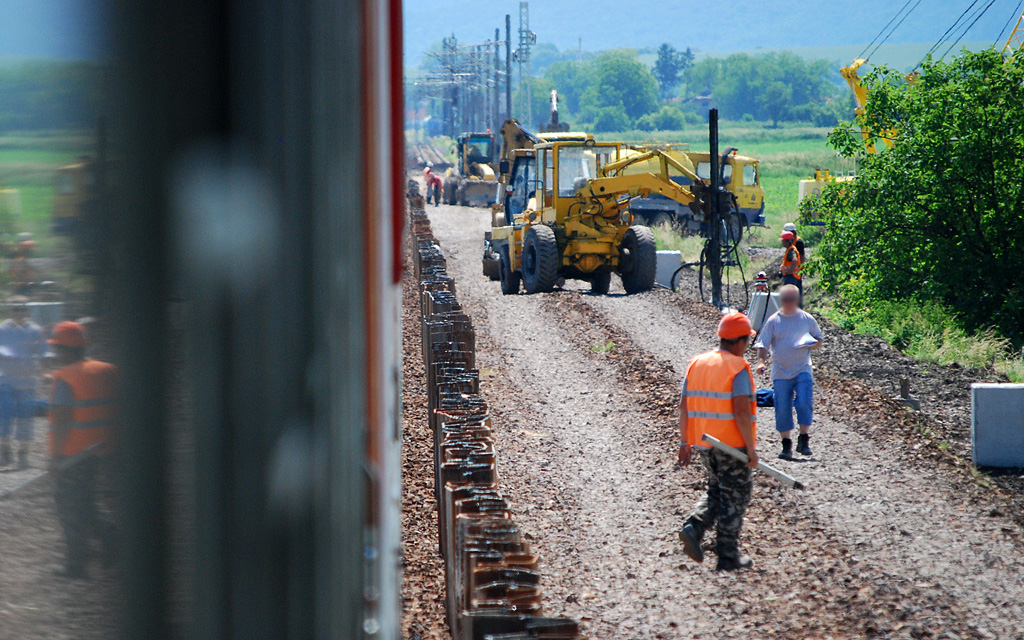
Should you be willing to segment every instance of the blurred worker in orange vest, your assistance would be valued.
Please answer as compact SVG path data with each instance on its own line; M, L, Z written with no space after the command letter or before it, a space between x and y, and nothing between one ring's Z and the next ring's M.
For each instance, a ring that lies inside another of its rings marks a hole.
M62 322L57 325L49 342L53 346L61 368L53 374L54 384L49 404L51 430L50 435L51 471L56 477L55 500L58 514L67 542L67 564L58 574L68 577L85 578L90 540L97 539L103 544L105 561L113 560L114 528L112 520L100 511L97 500L97 484L101 461L109 451L115 431L117 412L118 374L115 365L85 358L86 340L84 326L74 322Z
M801 273L803 260L802 253L796 246L796 234L791 231L784 231L781 235L780 239L784 248L784 254L780 269L780 273L783 279L783 283L796 286L800 293L800 299L799 306L803 308L802 291L802 277Z
M686 554L697 562L703 562L702 538L706 530L717 525L716 552L718 556L717 570L731 571L752 566L752 560L740 554L739 536L752 489L752 469L757 467L756 436L756 397L753 376L749 365L743 357L754 334L748 317L736 311L723 317L718 325L719 349L697 356L690 362L683 385L679 427L681 436L678 459L683 466L690 464L695 446L699 451L708 476L707 494L698 503L679 534ZM750 462L745 464L718 450L706 446L701 439L705 433L747 453Z

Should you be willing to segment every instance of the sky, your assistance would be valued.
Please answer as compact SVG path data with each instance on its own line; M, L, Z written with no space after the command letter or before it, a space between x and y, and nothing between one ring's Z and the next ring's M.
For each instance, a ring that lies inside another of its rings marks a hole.
M829 0L721 0L717 2L682 0L532 0L529 4L530 29L536 33L538 41L554 43L559 49L576 48L582 40L582 49L592 51L622 47L656 47L665 41L680 49L689 47L706 52L728 52L764 49L868 44L904 4L904 0L860 0L856 2ZM417 66L424 50L452 32L464 43L482 42L494 38L494 28L500 27L503 38L505 14L511 14L513 35L519 30L519 0L405 0L406 65ZM916 0L916 6L888 41L895 43L934 43L973 2L970 0ZM991 0L991 6L967 34L966 41L994 41L1008 21L1020 15L1020 0ZM990 0L974 0L975 10L988 4Z
M94 59L102 57L103 49L101 34L102 19L101 12L102 0L0 0L0 58L27 58Z

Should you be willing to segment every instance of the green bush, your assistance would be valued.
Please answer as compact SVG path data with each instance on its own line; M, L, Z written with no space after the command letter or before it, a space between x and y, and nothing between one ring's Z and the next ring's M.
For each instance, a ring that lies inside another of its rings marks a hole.
M652 131L656 130L665 131L674 131L683 129L687 123L687 119L683 112L677 107L669 105L664 105L656 112L645 115L638 119L636 124L636 128L643 131Z
M622 106L609 106L605 107L589 107L584 109L583 113L583 117L591 122L591 129L595 132L608 132L623 131L630 128L631 123L630 119L625 110Z
M946 365L956 364L967 367L982 368L992 366L1015 381L1024 381L1024 356L1014 352L1011 343L991 329L968 333L951 310L935 302L901 301L873 301L859 300L845 303L841 308L829 308L825 314L846 329L858 333L876 335L913 357Z
M864 80L870 92L866 111L853 122L835 128L829 143L847 158L863 154L862 126L873 132L894 131L895 143L891 151L875 136L880 153L862 156L855 181L831 184L814 204L829 226L810 268L818 273L822 286L866 307L894 301L928 300L952 311L967 334L994 329L1018 346L1024 343L1024 232L1021 216L1024 203L1024 150L1024 55L1005 62L1001 54L992 50L964 54L948 62L925 61L920 78L911 85L897 72L880 66Z

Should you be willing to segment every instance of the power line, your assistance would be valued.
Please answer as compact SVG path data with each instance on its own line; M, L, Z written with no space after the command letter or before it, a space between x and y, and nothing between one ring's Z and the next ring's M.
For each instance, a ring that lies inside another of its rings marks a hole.
M913 7L905 14L903 16L881 41L875 47L869 54L869 58L875 54L881 45L885 43L902 24L911 13L920 5L922 0L917 0Z
M998 35L993 44L994 47L999 47L1003 42L1004 35L1014 21L1019 20L1023 9L1024 9L1024 0L1021 0L1012 14Z
M907 7L913 0L907 0L903 6L882 28L874 38L856 58L864 58L864 54L869 50L882 35L885 31Z
M915 69L920 66L921 62L930 55L936 52L940 45L946 41L946 37L957 28L966 15L978 4L979 0L973 0L969 6L965 9L957 19L943 34L929 50L915 68Z
M945 58L952 50L966 35L987 11L994 4L996 0L990 0L988 4L978 14L974 19L946 51L941 58Z

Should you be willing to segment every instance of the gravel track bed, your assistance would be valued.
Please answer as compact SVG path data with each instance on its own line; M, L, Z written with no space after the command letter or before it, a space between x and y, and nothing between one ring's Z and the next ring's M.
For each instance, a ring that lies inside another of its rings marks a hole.
M807 638L879 637L1024 638L1019 527L991 505L998 498L975 484L952 464L937 464L934 452L911 449L907 439L917 427L903 425L898 408L876 399L862 411L842 411L846 386L823 379L826 401L811 461L787 465L812 488L798 494L759 479L745 531L745 545L757 562L754 572L722 576L685 558L674 535L703 486L703 474L696 466L680 470L675 464L675 402L682 371L691 356L711 346L715 311L680 296L661 291L635 296L589 296L573 282L565 290L542 296L501 296L498 286L480 275L479 251L488 216L484 210L442 206L428 210L466 310L476 321L483 393L493 409L502 482L517 500L516 518L530 535L543 564L547 613L578 616L593 638L752 637ZM761 410L763 452L775 451L771 414Z

